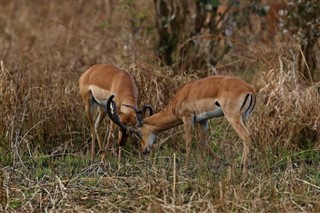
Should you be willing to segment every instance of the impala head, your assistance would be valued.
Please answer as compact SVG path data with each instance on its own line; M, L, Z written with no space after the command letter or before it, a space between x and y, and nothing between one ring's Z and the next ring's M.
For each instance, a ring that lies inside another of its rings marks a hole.
M119 118L121 122L130 126L136 126L138 127L143 125L143 118L147 110L148 110L150 115L154 114L153 113L153 110L151 106L147 105L143 106L143 110L142 111L133 106L124 104L122 105L133 109L133 111L125 113L121 113L120 115L121 119ZM115 96L114 94L110 96L110 97L107 101L103 100L97 100L92 94L90 90L91 95L90 96L94 102L102 107L107 111L108 115L116 113L118 114L115 102L112 100ZM106 109L110 107L109 111ZM110 103L108 102L110 99ZM120 128L122 128L121 125Z
M149 152L152 145L155 140L156 136L156 134L149 130L144 124L143 120L143 116L146 112L146 110L149 110L149 115L152 115L153 113L152 107L148 105L144 105L143 110L143 112L142 112L134 107L129 105L125 105L125 106L130 107L134 109L137 115L138 120L139 120L135 126L132 126L126 125L122 122L121 121L119 116L116 110L116 105L114 101L113 102L114 95L111 95L108 100L107 102L106 109L109 116L112 121L120 127L121 131L124 131L130 134L134 134L141 142L142 153L146 154Z
M148 154L150 152L151 148L155 141L156 140L157 134L150 130L145 126L143 126L143 127L139 129L140 133L140 139L141 149L144 154Z

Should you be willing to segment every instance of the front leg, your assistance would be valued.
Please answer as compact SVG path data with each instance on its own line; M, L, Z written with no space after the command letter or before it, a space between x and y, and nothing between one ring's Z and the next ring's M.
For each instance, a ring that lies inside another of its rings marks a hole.
M185 136L186 148L186 156L185 167L187 168L189 167L190 151L191 147L192 135L194 127L193 117L187 116L186 116L182 118L184 131Z
M96 137L98 142L99 148L99 152L101 152L101 161L104 166L105 163L105 150L104 141L101 141L101 139L99 133L99 128L102 122L106 115L106 113L100 108L98 108L98 112L94 125L94 129Z
M207 142L206 140L208 129L208 121L206 120L202 120L200 123L200 130L199 139L201 144L205 151L215 158L216 160L220 161L221 159L221 157L216 154L211 148Z
M121 146L125 146L128 136L128 133L124 130L120 130L119 132L118 141L118 145Z
M90 125L91 139L92 140L91 143L91 164L93 164L95 155L95 142L96 134L95 130L94 123L92 116L94 109L95 108L91 105L85 105L85 112Z

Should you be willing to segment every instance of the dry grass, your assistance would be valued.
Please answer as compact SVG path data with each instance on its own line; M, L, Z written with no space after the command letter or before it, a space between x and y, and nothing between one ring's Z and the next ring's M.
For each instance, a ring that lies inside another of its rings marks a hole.
M151 103L157 111L161 109L180 85L203 75L199 70L188 70L188 74L176 75L174 70L160 66L152 50L156 37L155 32L146 30L153 22L147 18L139 28L133 30L130 25L130 11L126 2L113 2L115 8L109 21L107 1L80 1L52 2L48 4L41 1L11 1L1 2L3 10L0 15L1 70L0 77L0 102L1 108L0 121L0 211L15 212L294 212L320 212L320 106L319 83L311 87L302 86L298 80L295 65L299 49L294 41L276 43L272 46L253 44L249 47L240 44L218 64L220 73L240 76L245 79L254 79L252 83L257 85L259 102L248 124L255 140L248 177L243 180L239 166L242 147L238 136L223 118L212 120L209 139L213 148L224 158L230 162L231 166L216 163L210 156L203 156L194 139L191 169L185 171L183 167L185 152L181 128L176 128L161 134L152 155L145 157L140 156L133 143L125 147L123 157L119 163L111 153L107 156L108 166L102 169L98 163L90 165L87 151L90 140L88 128L78 90L78 78L85 69L96 63L114 63L129 71L134 76L140 91L140 103ZM136 7L134 11L142 12L152 5L144 4ZM147 16L153 15L151 9Z

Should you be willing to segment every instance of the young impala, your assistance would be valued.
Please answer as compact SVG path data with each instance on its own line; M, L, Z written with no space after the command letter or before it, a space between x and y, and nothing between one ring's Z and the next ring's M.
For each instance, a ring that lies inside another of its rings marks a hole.
M117 114L111 111L111 104L114 104L112 95L107 102L108 113L112 121L116 123L122 129L135 134L141 139L142 152L148 152L155 141L158 133L169 129L179 125L183 125L185 134L186 150L186 167L189 163L190 151L190 145L195 122L201 125L200 138L200 142L209 153L216 157L217 156L210 148L205 139L208 128L208 119L219 117L224 115L243 141L243 145L242 166L246 167L251 144L251 138L250 134L245 126L246 119L253 110L255 106L256 98L253 88L242 80L233 77L219 76L212 76L187 83L178 90L169 103L163 110L151 116L144 119L142 126L138 128L129 126L121 122Z
M138 92L137 87L131 75L127 72L122 70L115 66L102 64L100 65L94 65L82 74L79 80L79 92L82 98L85 108L86 115L90 124L92 141L91 146L91 162L93 162L95 153L95 140L97 137L98 144L102 154L102 161L104 162L105 155L104 150L104 142L102 142L97 129L106 115L106 112L100 107L98 107L98 113L94 122L93 114L96 107L104 104L111 94L116 94L117 96L115 100L116 104L120 107L120 121L127 125L134 125L138 124L141 125L143 119L141 110L136 110L137 106ZM123 146L127 139L128 135L125 131L119 131L118 145ZM106 148L108 148L113 126L112 122L109 131L109 136L108 136ZM149 107L151 113L153 112Z

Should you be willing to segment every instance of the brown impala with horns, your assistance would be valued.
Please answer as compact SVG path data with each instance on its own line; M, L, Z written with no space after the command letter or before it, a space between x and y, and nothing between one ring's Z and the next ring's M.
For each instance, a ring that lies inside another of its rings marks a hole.
M94 65L82 74L79 80L79 92L82 98L85 108L85 112L89 121L90 125L92 141L91 148L91 162L93 162L95 153L95 140L97 137L99 148L102 153L102 161L104 164L105 158L104 141L102 142L98 132L98 128L106 115L105 107L108 99L112 94L116 94L115 102L120 108L120 122L130 126L142 126L143 115L147 108L150 110L150 114L152 114L152 110L150 106L144 106L143 112L137 109L138 90L133 78L128 72L122 70L115 66L111 65L102 64L100 65ZM124 145L127 139L128 134L125 130L121 129L118 140L120 146ZM111 123L108 136L106 148L108 148L114 123ZM98 105L98 112L95 122L93 116L94 110Z
M194 124L199 123L201 127L200 134L200 142L209 153L215 157L218 157L211 149L205 140L207 129L208 131L208 119L219 117L224 115L243 141L243 145L242 166L246 167L250 150L251 142L251 136L245 125L245 121L255 107L256 97L253 88L245 82L235 77L219 76L212 76L187 83L178 90L169 103L163 110L143 120L143 125L138 128L132 128L121 122L121 118L119 119L118 114L111 109L114 104L113 100L114 96L110 97L107 103L107 111L110 117L121 129L125 129L129 132L136 134L141 140L142 152L148 152L155 141L157 134L161 132L179 125L183 125L185 134L186 150L186 167L189 164L190 146Z

